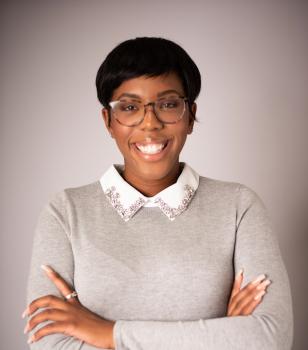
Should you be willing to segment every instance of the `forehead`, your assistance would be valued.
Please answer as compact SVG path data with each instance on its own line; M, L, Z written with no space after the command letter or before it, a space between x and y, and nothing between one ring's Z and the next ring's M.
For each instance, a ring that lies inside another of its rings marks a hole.
M149 77L144 75L139 77L134 78L124 81L118 88L114 90L112 98L113 100L119 98L123 93L127 93L134 94L144 99L148 98L150 99L160 97L163 91L169 90L173 90L180 95L184 95L184 91L181 80L176 73L172 72L170 73L154 77Z

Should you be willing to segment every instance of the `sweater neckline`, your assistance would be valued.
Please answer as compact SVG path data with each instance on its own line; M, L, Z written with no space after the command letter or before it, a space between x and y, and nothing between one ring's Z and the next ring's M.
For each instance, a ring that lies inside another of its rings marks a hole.
M105 195L109 202L125 222L129 220L143 207L157 207L172 221L186 210L190 203L199 185L199 174L186 163L182 162L180 163L182 170L178 178L176 183L169 186L154 196L150 197L145 196L126 181L120 174L124 170L124 165L120 164L112 164L104 174L100 177L100 184Z

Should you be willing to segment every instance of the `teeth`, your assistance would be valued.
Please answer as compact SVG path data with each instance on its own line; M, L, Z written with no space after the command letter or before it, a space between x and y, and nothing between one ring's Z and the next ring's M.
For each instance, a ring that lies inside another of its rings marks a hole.
M145 144L147 145L141 144L136 144L136 146L142 153L149 154L156 154L158 153L162 150L165 145L164 143L159 144L155 144L151 143L153 144Z

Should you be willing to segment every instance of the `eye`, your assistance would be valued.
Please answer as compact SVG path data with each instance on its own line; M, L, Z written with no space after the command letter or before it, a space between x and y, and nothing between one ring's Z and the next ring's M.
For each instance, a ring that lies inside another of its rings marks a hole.
M127 105L126 107L125 105L123 109L126 110L130 111L135 109L136 107L133 105Z
M159 103L159 108L162 109L172 109L177 108L179 103L178 100L174 99L175 100L169 100L161 101L160 105Z
M137 111L139 109L139 105L136 103L121 102L118 107L121 112L130 112Z

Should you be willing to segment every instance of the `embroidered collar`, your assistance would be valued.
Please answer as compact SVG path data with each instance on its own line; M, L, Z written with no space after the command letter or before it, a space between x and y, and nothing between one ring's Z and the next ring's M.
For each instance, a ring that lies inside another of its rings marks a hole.
M123 179L120 173L124 169L124 165L116 164L112 165L101 177L100 182L102 188L108 200L122 218L127 221L134 216L134 215L142 206L147 207L159 207L162 211L170 220L174 220L176 216L180 215L188 206L199 184L199 175L189 166L185 163L180 163L183 169L176 183L166 188L154 196L152 197L146 197Z

